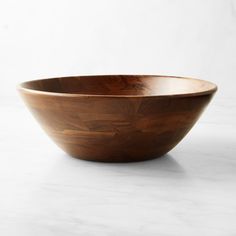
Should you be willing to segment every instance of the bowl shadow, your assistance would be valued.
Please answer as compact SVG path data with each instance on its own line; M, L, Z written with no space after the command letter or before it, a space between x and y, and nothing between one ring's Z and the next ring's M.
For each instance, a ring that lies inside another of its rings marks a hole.
M185 169L169 154L167 154L157 158L144 161L134 162L126 162L122 163L120 162L116 163L112 162L99 162L89 161L83 160L76 158L70 156L70 159L65 153L67 161L72 162L76 165L80 165L78 166L84 165L85 167L89 167L93 169L97 172L103 171L106 172L117 172L125 174L143 175L155 177L162 176L170 178L176 176L180 177L185 175L186 173Z

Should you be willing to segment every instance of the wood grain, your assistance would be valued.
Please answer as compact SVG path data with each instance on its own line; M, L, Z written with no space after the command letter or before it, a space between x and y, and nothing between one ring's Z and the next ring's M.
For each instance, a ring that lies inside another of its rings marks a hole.
M180 142L196 122L217 89L216 85L206 81L179 77L134 75L105 75L103 76L87 76L65 77L31 81L23 83L19 86L19 90L25 102L48 135L65 151L72 156L87 160L111 162L122 162L146 160L164 155Z

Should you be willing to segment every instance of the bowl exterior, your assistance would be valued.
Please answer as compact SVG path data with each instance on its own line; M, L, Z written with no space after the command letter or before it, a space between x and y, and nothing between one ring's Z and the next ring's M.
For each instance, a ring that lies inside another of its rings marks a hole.
M213 94L183 97L166 96L162 97L121 97L69 96L46 94L40 94L28 91L20 90L22 96L25 102L35 117L49 136L66 152L72 156L82 159L94 161L115 162L119 162L140 161L155 158L164 155L180 142L196 122L206 106L212 98Z

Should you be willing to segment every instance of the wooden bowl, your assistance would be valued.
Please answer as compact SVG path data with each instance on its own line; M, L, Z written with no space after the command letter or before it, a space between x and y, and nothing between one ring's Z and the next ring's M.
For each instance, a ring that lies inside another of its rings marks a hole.
M206 106L210 101L217 88L213 83L201 80L180 77L143 75L99 75L97 76L82 76L55 78L24 82L19 86L19 90L25 102L48 135L66 152L72 156L86 160L110 162L125 162L146 160L162 156L176 146L189 131L198 119Z

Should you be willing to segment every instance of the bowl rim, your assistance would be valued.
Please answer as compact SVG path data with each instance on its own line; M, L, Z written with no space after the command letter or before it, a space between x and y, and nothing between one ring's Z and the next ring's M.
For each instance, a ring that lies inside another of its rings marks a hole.
M191 97L205 95L213 94L218 90L218 86L215 84L209 81L195 78L191 77L167 75L163 75L143 74L101 74L95 75L97 74L92 74L90 75L77 75L69 76L55 77L40 79L31 80L25 81L17 85L17 90L21 92L33 94L38 95L57 96L62 97L96 97L103 98L101 97L108 98L155 98L178 97ZM95 94L71 93L51 92L49 91L37 90L24 87L26 83L39 81L46 80L50 80L63 78L67 78L90 77L105 77L105 76L109 77L110 76L127 76L131 77L134 76L151 77L157 77L183 79L191 80L209 84L212 88L203 90L198 92L173 94L149 95L139 95L125 94L127 95L118 94L114 95L110 94Z

